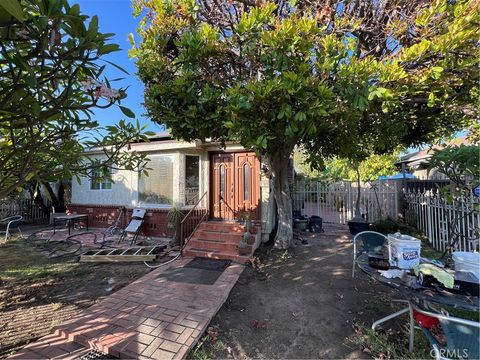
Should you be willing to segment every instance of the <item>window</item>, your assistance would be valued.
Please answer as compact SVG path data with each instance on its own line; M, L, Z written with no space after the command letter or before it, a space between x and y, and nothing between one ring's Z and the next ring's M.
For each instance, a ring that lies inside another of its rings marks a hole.
M244 201L249 201L250 199L250 168L249 164L245 164L243 167L243 186L244 184L243 193L243 197Z
M91 175L90 188L92 190L111 190L112 188L112 182L111 177L106 179L101 170L94 170Z
M223 198L224 198L225 190L225 169L223 163L219 168L219 181L220 197Z
M199 186L200 164L200 156L194 156L186 155L185 158L185 205L194 205L199 199Z
M173 156L169 155L149 155L150 161L147 165L148 176L142 174L139 178L139 184L138 188L139 194L139 201L142 203L148 204L171 205L173 201Z

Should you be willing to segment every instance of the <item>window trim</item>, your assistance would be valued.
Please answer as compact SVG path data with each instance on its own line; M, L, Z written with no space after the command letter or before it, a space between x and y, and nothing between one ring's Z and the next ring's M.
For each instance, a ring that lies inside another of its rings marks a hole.
M187 153L183 154L183 156L184 161L183 172L182 177L183 175L183 193L182 206L193 207L194 205L185 205L187 184L186 180L187 176L186 172L187 168L187 156L197 157L198 159L198 172L199 170L198 178L199 176L198 183L198 188L199 194L198 196L200 197L202 193L203 184L202 177L202 156L198 154L194 154Z

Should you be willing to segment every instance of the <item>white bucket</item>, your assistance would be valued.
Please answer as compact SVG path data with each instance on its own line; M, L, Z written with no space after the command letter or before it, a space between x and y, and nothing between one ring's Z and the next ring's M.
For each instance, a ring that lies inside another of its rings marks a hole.
M420 263L421 240L407 235L403 235L399 233L395 234L390 234L387 236L388 240L389 252L389 256L390 264L397 267L401 269L410 269L414 267Z
M480 253L464 252L452 252L452 258L454 262L456 271L468 272L472 273L480 280Z

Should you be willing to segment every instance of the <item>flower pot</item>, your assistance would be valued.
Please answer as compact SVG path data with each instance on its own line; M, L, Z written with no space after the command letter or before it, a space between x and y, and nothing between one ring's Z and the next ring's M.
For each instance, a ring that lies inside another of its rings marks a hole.
M243 242L247 243L246 244L250 245L254 244L255 240L255 237L247 230L243 235Z
M306 230L308 226L308 222L310 222L306 219L294 219L294 229L301 231L305 231Z
M348 221L348 225L350 233L353 235L355 235L360 232L370 230L370 224L366 222L362 219L363 220L358 220L352 219L354 220Z
M250 253L250 249L247 243L242 240L238 244L238 251L239 255L249 255Z

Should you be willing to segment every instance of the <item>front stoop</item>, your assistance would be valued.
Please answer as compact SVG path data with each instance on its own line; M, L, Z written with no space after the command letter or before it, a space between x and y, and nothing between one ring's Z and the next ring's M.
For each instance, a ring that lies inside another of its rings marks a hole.
M78 359L93 349L117 358L128 359L184 359L199 340L210 322L226 300L231 290L245 267L240 264L231 264L212 285L199 284L194 282L182 282L172 281L162 275L163 272L182 268L192 259L184 258L175 261L146 275L109 296L70 320L56 327L55 333L30 344L10 359Z
M235 222L207 221L200 224L186 245L182 253L186 256L193 257L197 256L210 258L231 260L235 262L245 263L249 260L260 243L261 234L258 226L253 225L252 234L255 238L254 244L249 246L249 255L243 256L238 254L238 245L244 233L244 226Z

